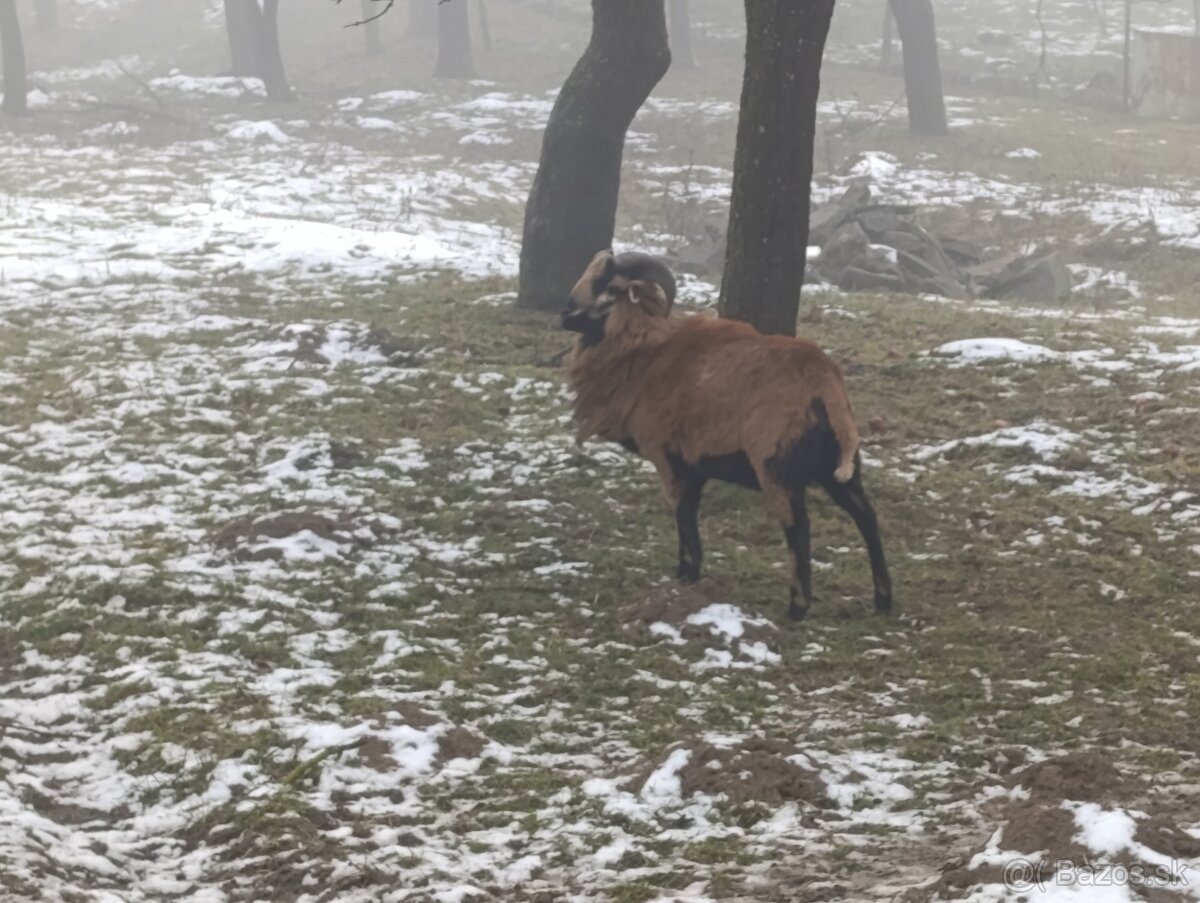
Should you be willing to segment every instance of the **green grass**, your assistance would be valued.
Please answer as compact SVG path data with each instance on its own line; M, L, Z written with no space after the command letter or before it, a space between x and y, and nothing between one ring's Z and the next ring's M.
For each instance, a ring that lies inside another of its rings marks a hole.
M1152 383L1170 399L1139 412L1128 398L1146 389L1147 362L1107 373L1108 385L1069 363L953 367L924 353L948 340L1006 334L1065 350L1109 346L1119 358L1139 350L1138 318L1061 321L905 298L836 297L801 327L843 362L860 422L880 414L886 428L866 434L867 486L881 517L900 610L893 618L871 613L869 565L850 520L813 495L817 601L805 623L788 623L782 534L755 493L714 485L701 512L708 574L722 596L776 625L767 642L781 662L753 670L694 670L705 644L678 646L624 629L621 606L670 586L676 540L652 473L631 458L615 460L592 444L572 450L560 369L546 363L567 344L552 317L472 301L512 286L504 282L468 283L445 276L368 295L342 293L336 317L435 346L416 377L366 390L354 367L316 369L335 389L319 399L291 399L286 375L245 408L272 438L327 436L363 454L344 479L370 484L372 506L401 520L401 533L379 542L479 543L459 561L421 554L405 561L403 590L373 597L389 557L357 558L271 579L288 605L231 584L216 594L186 591L179 576L96 583L45 573L43 563L11 558L23 575L47 574L48 589L8 606L0 648L34 648L47 657L87 656L94 673L90 712L141 738L121 755L125 769L148 780L142 804L203 794L218 764L234 759L258 769L250 787L196 817L185 838L249 861L301 850L282 873L253 873L263 893L287 886L300 860L335 862L380 826L366 792L337 797L333 811L314 804L328 770L357 761L350 752L306 767L313 754L277 727L273 699L252 687L251 675L285 674L315 656L336 675L288 695L303 717L342 723L406 724L395 703L402 698L511 752L457 781L397 785L392 794L421 801L390 825L463 837L459 847L484 857L540 849L542 868L571 870L582 853L562 824L593 825L592 852L616 826L632 839L626 865L639 871L603 890L613 900L632 901L705 880L714 896L731 895L780 850L748 839L774 808L753 800L708 811L718 830L698 837L693 815L682 813L648 823L611 811L581 790L589 778L642 774L679 744L707 734L764 734L832 754L871 753L909 758L912 799L892 806L965 838L965 814L943 801L969 799L996 781L997 752L1014 764L1057 750L1103 746L1135 772L1198 775L1200 660L1186 636L1200 634L1192 533L1156 512L1136 514L1115 498L1055 495L1062 475L1024 486L1005 477L1037 459L1026 451L981 445L918 461L911 450L1042 419L1086 438L1055 465L1068 474L1133 475L1166 485L1165 495L1193 484L1200 462L1190 444L1170 459L1162 445L1198 427L1187 373L1165 372ZM861 817L884 804L866 791L821 830L823 869L845 881L872 869L855 851L865 838L884 851L912 841ZM355 476L402 438L417 438L428 467L405 475ZM187 441L191 427L163 413L123 436L128 448ZM114 676L133 655L193 688L164 702L144 679ZM238 312L266 319L263 334L321 311L244 299ZM304 496L276 489L239 498L258 514L304 506ZM185 550L147 533L135 555L153 571ZM322 613L334 611L345 637L336 648L298 646L298 637L323 635ZM190 664L200 653L226 657L235 670L196 683ZM199 337L217 357L247 336L207 334ZM234 478L255 462L216 454L212 466ZM212 538L234 518L216 509L203 518ZM559 561L581 562L582 569L542 576L535 569ZM399 634L408 647L383 663L384 639ZM509 395L518 378L547 384L545 390ZM537 514L515 513L515 500L545 500ZM483 462L498 469L492 479L463 476ZM249 607L259 612L229 628L221 620ZM1102 583L1125 591L1121 601L1104 594ZM417 849L404 862L421 869Z

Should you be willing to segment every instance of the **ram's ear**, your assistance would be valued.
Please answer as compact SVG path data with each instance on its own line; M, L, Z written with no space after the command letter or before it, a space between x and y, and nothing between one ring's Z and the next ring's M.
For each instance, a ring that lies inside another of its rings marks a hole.
M670 304L664 290L657 283L649 281L635 281L630 283L629 288L630 297L633 303L639 306L648 313L654 316L668 316Z

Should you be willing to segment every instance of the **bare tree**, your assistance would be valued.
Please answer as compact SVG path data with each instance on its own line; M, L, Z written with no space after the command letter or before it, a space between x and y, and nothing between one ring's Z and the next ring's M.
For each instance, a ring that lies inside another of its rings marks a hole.
M380 32L380 24L378 20L378 11L375 7L373 0L361 0L361 13L365 35L366 51L370 56L382 52L382 46Z
M916 133L930 135L945 135L948 130L941 76L935 18L931 0L890 0L903 50L907 103L910 129Z
M434 76L441 78L473 78L475 74L471 44L468 0L446 0L437 5L438 53Z
M895 19L890 2L885 2L883 29L881 43L880 70L884 72L890 72L892 67L894 52L894 41Z
M279 0L262 0L261 17L257 31L256 45L260 64L260 76L263 80L269 97L272 101L287 102L294 100L293 92L287 80L281 54L278 29L278 20ZM257 0L250 0L257 9Z
M1039 78L1049 83L1051 79L1048 68L1049 55L1048 51L1049 39L1044 16L1044 6L1045 0L1037 0L1035 7L1035 19L1038 25L1040 34L1039 73Z
M58 27L58 11L57 0L35 0L34 6L36 27L40 30L52 30Z
M485 53L490 53L493 48L493 44L490 26L490 18L486 0L478 0L478 12L479 30L482 48Z
M1090 0L1091 7L1096 16L1099 36L1103 39L1108 38L1108 22L1103 0ZM1200 0L1195 0L1198 10L1200 10Z
M540 161L526 208L520 266L519 306L545 310L559 309L570 289L593 255L611 244L614 233L625 135L636 113L669 67L671 59L663 0L592 0L593 24L590 42L560 91L545 129Z
M291 102L294 96L286 77L281 55L278 33L278 18L279 0L260 0L244 0L224 0L227 30L230 44L233 75L261 78L264 83L269 99L279 102Z
M224 0L224 8L227 34L230 46L232 74L239 77L258 77L258 68L255 50L254 23L247 0Z
M720 315L748 322L764 333L794 335L805 268L820 69L835 0L745 0L747 29L744 76L734 166L726 264L721 290Z
M0 113L11 115L24 115L28 113L26 61L23 42L15 0L0 0L0 55L3 59L3 70L4 86L3 97L0 101Z
M1133 107L1132 76L1132 12L1133 0L1124 0L1123 50L1123 62L1122 95L1124 109L1128 111Z
M690 12L690 0L668 0L669 28L672 62L677 67L693 68L696 64L694 56Z

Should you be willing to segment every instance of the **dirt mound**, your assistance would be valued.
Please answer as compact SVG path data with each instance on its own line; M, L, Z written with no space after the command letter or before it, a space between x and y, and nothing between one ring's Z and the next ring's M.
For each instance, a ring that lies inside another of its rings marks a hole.
M1077 870L1117 864L1152 874L1161 857L1184 859L1200 856L1200 839L1193 837L1162 811L1147 817L1144 813L1163 801L1147 800L1147 788L1141 780L1121 773L1103 752L1082 751L1050 759L1025 768L1010 778L1010 787L1027 790L1028 799L1004 801L995 812L1001 831L968 854L944 865L942 878L935 887L938 896L956 896L973 885L1002 883L1005 865L1021 857L1047 864L1037 878L1049 885L1055 882L1053 862L1071 862ZM1090 849L1083 825L1096 816L1089 808L1076 813L1081 804L1096 804L1106 813L1115 813L1119 823L1128 819L1137 824L1131 843L1118 849ZM966 864L982 853L984 864L972 869ZM1143 846L1158 855L1146 855Z
M392 745L387 741L375 735L370 735L364 739L357 752L359 757L366 766L382 773L388 773L394 771L399 765L392 755Z
M1200 840L1184 830L1169 817L1165 815L1157 814L1139 823L1135 837L1136 841L1172 859L1189 859L1200 858Z
M787 759L798 751L783 741L755 737L738 748L724 749L705 744L694 747L688 763L680 772L681 789L686 796L698 792L714 796L722 794L732 802L739 803L751 800L773 804L789 802L805 802L825 808L831 805L827 797L825 784L815 773Z
M398 336L390 330L378 324L372 324L365 338L365 346L377 348L388 360L389 365L404 367L418 366L434 355L427 339L419 336Z
M1009 804L1002 814L1002 832L996 846L1015 859L1024 858L1045 863L1061 861L1084 863L1095 857L1074 839L1079 832L1074 813L1062 807L1060 802L1031 799ZM990 842L945 865L933 899L948 895L956 896L966 889L975 885L1004 883L1006 863L994 859L973 868L968 865L977 854L989 852ZM1052 881L1052 872L1048 870L1042 878Z
M436 758L436 764L440 765L457 758L472 759L478 757L482 752L486 745L483 739L473 732L463 726L457 726L438 737L438 752Z
M398 700L392 705L392 709L407 725L419 729L423 729L438 723L440 719L435 715L427 711L417 704L406 700Z
M1132 849L1128 847L1113 852L1091 849L1082 842L1081 825L1074 812L1058 802L1033 799L1009 804L1004 811L1001 835L996 843L988 843L944 866L942 878L934 887L934 899L950 896L957 898L965 889L979 885L1005 882L1005 866L1021 859L1043 864L1041 871L1027 877L1052 886L1055 881L1055 863L1068 863L1083 876L1090 867L1098 876L1106 866L1117 865L1166 880L1167 876L1160 872L1162 857L1185 860L1200 856L1200 841L1183 830L1167 816L1157 815L1139 820ZM1155 899L1170 900L1180 899L1163 886ZM967 865L981 852L988 860L974 869ZM1149 855L1140 851L1139 843L1153 852ZM1138 819L1136 815L1126 809L1128 817Z
M645 596L621 607L618 611L618 617L626 631L650 638L649 626L654 623L664 623L679 627L685 624L688 618L710 605L724 601L723 595L712 580L703 579L691 586L670 585L658 588Z
M25 786L20 793L21 801L35 810L38 814L55 823L74 827L90 824L111 825L121 820L129 818L133 815L127 806L122 805L114 809L96 809L71 803L66 803L55 800L31 786Z
M1082 862L1087 853L1086 849L1076 843L1074 838L1078 831L1074 813L1058 805L1039 802L1032 800L1009 807L1000 845L1003 849L1032 854L1048 850L1048 860L1067 859Z
M1011 778L1010 786L1019 786L1028 790L1034 799L1074 800L1098 802L1125 801L1145 791L1144 786L1137 780L1123 775L1103 753L1093 750L1086 750L1068 754L1043 761L1022 770Z
M683 745L691 754L687 762L678 772L681 794L685 800L698 792L712 797L723 796L731 803L759 802L774 805L790 802L801 802L822 808L831 807L825 784L816 773L788 759L799 752L793 745L781 740L765 738L749 738L740 745L727 748L697 741ZM656 762L636 777L635 786L640 789L649 777L662 763Z
M284 539L307 531L321 539L362 547L371 545L370 536L379 536L389 531L376 521L356 522L352 515L342 512L332 515L301 510L274 513L269 515L244 517L228 525L218 532L214 539L216 547L232 552L239 561L281 560L286 556L283 549L271 546L255 548L265 541Z
M653 624L664 624L678 631L685 640L707 642L713 637L714 629L707 623L691 623L690 619L711 606L730 604L730 595L709 579L703 579L691 586L671 585L657 588L645 596L618 609L618 618L626 632L641 639L652 640L659 637L651 628ZM739 620L740 630L736 640L741 643L769 642L777 632L771 623L739 608L743 617Z
M336 470L352 469L363 466L369 461L368 456L360 446L331 441L329 445L329 451L332 467Z

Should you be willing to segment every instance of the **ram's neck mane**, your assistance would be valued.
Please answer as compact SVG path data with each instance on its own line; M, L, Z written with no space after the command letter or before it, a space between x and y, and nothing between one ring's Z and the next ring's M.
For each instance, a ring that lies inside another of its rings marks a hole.
M571 356L568 372L570 383L576 394L574 409L580 439L595 437L613 441L630 438L627 424L640 395L648 368L659 349L675 331L680 320L635 315L621 318L620 322L610 323L602 342L588 348L578 342Z

